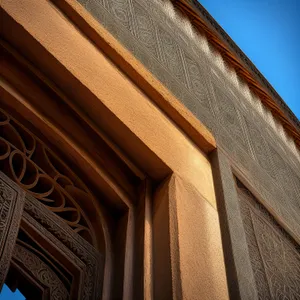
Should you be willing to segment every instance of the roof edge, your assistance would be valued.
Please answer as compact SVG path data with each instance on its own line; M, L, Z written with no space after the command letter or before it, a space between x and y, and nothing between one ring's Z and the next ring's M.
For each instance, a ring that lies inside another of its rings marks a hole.
M196 0L186 0L186 2L190 3L193 8L201 14L201 15L207 22L216 32L222 40L238 57L243 65L248 68L248 69L254 76L267 90L273 96L275 101L286 114L290 121L294 123L298 130L300 130L300 121L285 102L282 98L268 81L261 73L254 64L225 31L218 23L200 3Z
M219 52L228 66L234 69L237 74L249 87L252 92L260 99L263 104L282 125L293 139L299 150L300 148L300 122L284 101L277 93L271 85L242 51L232 40L228 35L206 10L204 7L195 0L170 0L174 7L189 20L196 31L205 36L216 51Z

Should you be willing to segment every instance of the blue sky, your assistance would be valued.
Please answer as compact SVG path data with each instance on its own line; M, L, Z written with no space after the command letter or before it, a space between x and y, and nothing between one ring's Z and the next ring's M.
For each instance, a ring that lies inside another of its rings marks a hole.
M271 84L300 120L300 32L300 0L198 0L208 11L256 66L259 70Z
M0 295L0 300L21 300L25 299L21 293L18 290L14 293L12 293L9 288L5 285L4 285Z

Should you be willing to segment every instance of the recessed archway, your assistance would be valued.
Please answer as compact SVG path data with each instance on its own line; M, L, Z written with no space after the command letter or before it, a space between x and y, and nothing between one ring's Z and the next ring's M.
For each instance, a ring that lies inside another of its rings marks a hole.
M2 81L2 87L0 115L0 170L18 184L21 189L26 192L26 197L46 208L52 218L59 218L69 230L73 232L74 238L81 240L83 246L86 240L86 248L90 244L101 257L100 272L102 278L97 283L105 300L112 296L119 297L124 293L127 284L131 284L134 276L132 255L136 244L133 234L136 224L136 204L144 192L141 188L142 180L130 166L123 155L115 151L112 143L96 132L68 106L64 107L64 118L54 121L43 118L34 107L38 105L31 102L32 95L38 95L50 109L55 101L53 97L59 97L48 85L41 81L10 52L5 49L6 63L10 70L11 82ZM48 257L46 266L55 266L54 270L47 273L54 280L53 274L60 274L60 268L73 275L72 282L66 286L67 297L77 295L74 286L80 286L81 272L76 271L79 267L67 259L63 260L41 233L32 229L39 224L45 225L42 219L37 220L35 225L29 225L23 216L16 246L16 254L8 274L19 274L20 290L30 281L23 279L34 277L34 272L16 259L19 252L26 253L33 260L36 255ZM80 125L81 133L85 139L86 145L79 145L67 132L70 127L68 123ZM97 141L97 156L101 159L101 163L92 163L87 159L85 148ZM35 289L44 297L52 290L37 279L30 280L32 286L44 286ZM25 248L20 239L20 234L32 241ZM20 81L28 83L18 89L14 88ZM143 250L139 248L135 255L143 255ZM24 214L30 201L26 199ZM42 264L38 258L36 264ZM57 233L51 233L58 238ZM38 252L31 250L39 248Z

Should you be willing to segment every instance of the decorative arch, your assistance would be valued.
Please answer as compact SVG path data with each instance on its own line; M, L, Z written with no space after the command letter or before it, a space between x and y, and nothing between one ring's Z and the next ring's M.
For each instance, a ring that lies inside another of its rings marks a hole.
M34 197L27 195L25 201L25 205L22 219L17 241L12 254L12 265L7 277L7 284L18 288L27 298L38 297L42 299L100 299L102 291L103 279L103 269L104 259L103 255L76 233L60 218L50 211Z
M1 134L0 139L0 170L6 174L22 188L41 202L50 210L62 218L73 230L95 246L97 245L96 236L95 231L89 218L79 204L84 201L92 201L93 196L86 186L58 156L38 138L30 132L19 122L2 109L0 107L0 130Z
M143 194L142 181L144 177L110 141L102 133L91 126L74 108L46 79L41 80L36 71L32 72L32 66L9 47L2 44L4 59L3 66L7 71L4 79L0 78L1 95L0 100L0 170L16 183L26 195L23 215L20 230L29 231L33 240L41 242L40 249L46 249L52 258L63 256L64 260L56 261L52 264L61 264L74 265L69 271L77 274L69 290L70 299L101 299L106 299L122 297L126 293L133 293L132 281L137 274L134 269L133 252L141 261L143 254L143 249L135 249L138 245L134 236L137 224L144 219L137 220L137 202ZM89 286L93 289L88 296L84 296L84 292L71 290L78 286ZM23 265L20 271L27 275L33 273ZM12 266L19 267L13 251ZM81 247L87 247L89 255L83 259L80 255L87 252ZM71 241L61 234L66 230L71 237ZM98 160L92 160L88 154L90 150ZM43 218L36 212L39 206L43 212ZM138 277L138 286L143 283ZM85 283L85 276L91 276ZM58 253L56 249L65 249ZM97 270L92 269L91 265L95 266ZM51 237L46 238L48 232ZM45 288L44 293L50 288ZM74 242L78 247L74 248Z

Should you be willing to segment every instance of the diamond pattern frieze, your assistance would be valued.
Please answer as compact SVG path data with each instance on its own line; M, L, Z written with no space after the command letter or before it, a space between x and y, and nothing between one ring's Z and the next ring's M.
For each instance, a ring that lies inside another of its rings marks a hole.
M233 137L236 142L240 145L247 151L249 151L249 146L245 132L245 126L243 121L242 116L228 95L218 85L214 85L214 89L216 101L216 110L218 118L220 122L220 126L221 126L227 131L229 135Z
M162 28L158 26L158 35L160 42L160 46L164 61L166 67L173 76L175 76L178 81L186 87L187 86L186 81L186 77L183 66L180 50L171 35Z
M156 36L156 32L155 27L152 20L147 12L143 7L136 2L133 3L134 14L136 17L136 33L137 37L139 40L153 56L157 58L159 55L157 46L158 42Z

